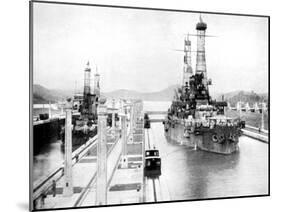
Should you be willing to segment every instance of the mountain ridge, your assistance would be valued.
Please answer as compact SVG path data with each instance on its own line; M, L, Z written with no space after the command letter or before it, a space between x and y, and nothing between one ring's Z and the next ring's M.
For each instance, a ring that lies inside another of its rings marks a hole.
M177 85L171 85L166 88L159 91L149 92L142 92L126 89L120 89L108 92L103 92L100 94L108 98L117 98L140 99L148 101L172 101L174 94L174 90L181 86ZM48 89L43 86L38 84L33 84L33 104L39 104L52 102L62 101L69 97L73 97L73 91L64 90L56 89ZM254 102L264 101L268 101L268 93L261 93L259 94L253 91L248 91L239 90L230 92L222 93L218 93L213 95L213 99L221 100L224 95L224 100L228 101L232 104L238 101L242 101L251 103Z

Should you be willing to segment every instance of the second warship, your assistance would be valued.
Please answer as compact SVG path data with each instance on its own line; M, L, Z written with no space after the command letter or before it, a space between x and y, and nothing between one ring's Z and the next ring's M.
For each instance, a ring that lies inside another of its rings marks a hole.
M100 103L106 100L101 96L100 91L100 76L98 72L96 66L96 72L94 75L94 87L92 91L91 86L91 70L89 62L88 62L86 67L84 71L84 90L82 94L76 93L73 99L73 112L77 112L78 116L72 116L72 123L73 127L72 132L72 138L73 138L72 142L74 146L80 146L93 137L97 134L97 108ZM65 130L63 125L60 132L62 143L64 145ZM107 119L107 126L112 126L112 117L109 112ZM115 114L115 121L119 120L118 114Z

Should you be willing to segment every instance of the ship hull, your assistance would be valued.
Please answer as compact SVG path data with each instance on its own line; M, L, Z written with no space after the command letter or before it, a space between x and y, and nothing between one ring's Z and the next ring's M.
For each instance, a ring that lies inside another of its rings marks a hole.
M33 144L32 142L33 150L33 155L36 155L40 153L42 149L44 149L45 146L55 142L59 139L61 128L62 122L63 121L58 119L54 119L49 122L33 126Z
M49 122L33 126L33 155L38 155L44 148L52 143L56 143L60 140L63 147L64 145L64 135L65 119L53 119ZM74 126L74 130L72 132L72 146L73 150L77 149L77 148L86 143L89 139L93 137L97 134L97 131L96 127L85 132L82 128L80 129ZM76 122L77 117L73 116L72 123L75 124Z
M221 154L231 154L239 150L238 145L239 144L234 144L236 143L226 141L226 142L222 144L214 143L209 135L196 135L192 134L190 137L191 141L192 139L198 149L205 151Z
M195 149L199 149L205 151L221 154L231 154L238 151L239 147L238 145L240 133L238 128L234 127L217 127L213 129L207 128L201 128L193 132L186 133L185 126L179 122L175 124L171 124L171 126L165 128L166 133L165 134L167 138L175 142L183 144L190 147L194 147ZM220 140L221 137L225 138Z
M165 128L165 136L169 139L173 141L178 143L185 144L187 146L191 147L195 147L195 142L194 138L193 140L189 138L184 135L184 125L179 123L177 123Z
M197 133L191 135L191 139L194 139L195 143L197 143L198 148L202 150L218 153L223 154L230 154L236 152L238 149L238 145L240 133L240 131L237 127L231 126L218 126L212 129L208 128L202 128L198 130L199 135L195 134Z

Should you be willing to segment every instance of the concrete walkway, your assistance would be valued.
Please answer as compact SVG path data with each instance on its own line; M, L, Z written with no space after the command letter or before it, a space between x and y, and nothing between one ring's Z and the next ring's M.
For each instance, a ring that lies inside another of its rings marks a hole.
M134 203L138 203L143 201L143 187L142 189L143 181L143 177L142 154L142 149L139 144L129 144L129 149L132 149L128 152L133 153L133 154L128 155L128 168L121 168L121 160L119 160L118 166L117 166L113 176L109 181L108 191L107 196L107 205L123 204ZM78 206L92 206L96 205L95 201L96 197L96 184L95 179L88 188L87 193Z
M108 204L121 204L138 203L143 202L143 170L142 159L143 158L138 155L130 155L128 158L128 168L121 168L120 164L119 166L115 173L111 183L109 187L108 196Z
M243 134L249 137L259 140L263 142L268 143L268 135L265 135L258 132L254 132L247 129L242 129Z

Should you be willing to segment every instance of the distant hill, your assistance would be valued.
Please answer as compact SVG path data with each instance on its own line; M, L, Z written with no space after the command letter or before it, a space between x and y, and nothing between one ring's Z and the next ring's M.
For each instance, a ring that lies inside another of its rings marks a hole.
M34 84L33 87L33 103L36 104L46 104L50 102L51 103L59 101L64 100L68 97L72 95L68 93L70 92L65 91L50 89L48 89L40 85L36 84Z
M149 101L171 101L173 97L174 93L174 88L175 90L178 86L179 85L174 85L167 88L157 92L145 93L147 92L140 92L129 90L123 89L117 90L110 92L103 92L102 95L106 97L113 98L124 98L137 99L141 99ZM72 97L73 96L73 92L65 90L49 89L37 84L36 83L33 87L33 100L34 104L45 104L51 102L55 102L64 100L68 97Z
M174 86L170 86L167 88L157 92L140 92L123 89L117 90L115 91L102 93L105 97L114 98L123 98L136 99L140 99L148 101L170 101L173 99L174 91L178 86L179 85L172 85Z
M254 104L256 102L267 102L268 100L268 94L266 93L259 93L261 94L256 93L253 91L243 91L239 90L241 91L235 91L222 94L218 94L215 96L217 100L221 100L222 99L222 95L224 96L224 100L229 102L232 104L236 104L238 101L247 102L250 104Z
M178 85L173 85L157 92L141 92L124 89L121 89L110 92L103 92L102 95L109 98L123 98L136 99L140 99L148 101L172 101L174 94L174 90L180 86ZM66 99L68 97L73 97L73 91L62 90L54 89L48 89L40 85L36 84L33 87L34 94L33 92L34 104L38 104L61 101ZM211 97L217 100L221 100L223 94L224 95L224 99L232 104L236 104L239 101L248 102L251 104L256 103L254 102L268 101L268 93L258 94L252 91L251 92L245 91L238 91L230 92L222 94L216 94Z

